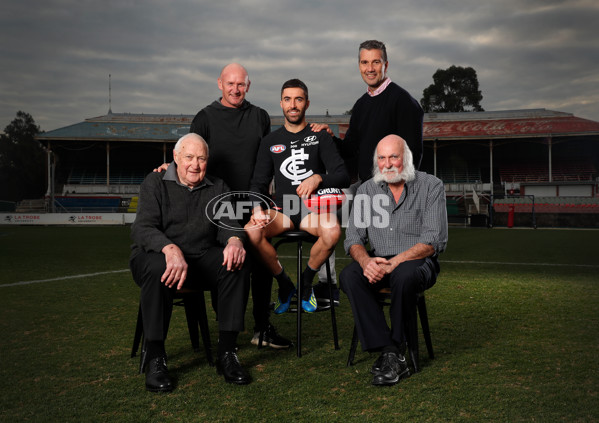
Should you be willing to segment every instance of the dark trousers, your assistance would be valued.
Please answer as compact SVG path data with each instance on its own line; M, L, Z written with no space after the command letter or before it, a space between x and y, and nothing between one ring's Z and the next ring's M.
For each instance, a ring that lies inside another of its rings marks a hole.
M219 331L227 331L240 332L244 329L244 322L245 310L249 293L249 265L245 265L242 269L234 272L228 271L222 266L223 256L223 247L212 247L201 256L185 257L188 264L188 274L183 287L217 291L217 303ZM162 253L151 252L147 253L141 252L130 259L130 266L134 281L141 287L140 301L144 330L144 335L148 341L164 341L167 335L173 306L173 296L177 287L168 288L159 280L167 267L165 257Z
M254 330L265 330L269 322L270 313L271 293L273 281L273 277L269 271L259 259L253 259L251 266L251 288L253 304Z
M401 346L406 339L404 324L404 319L416 310L416 294L433 285L428 281L424 280L424 273L420 267L426 261L422 259L403 262L394 269L392 273L386 276L376 284L370 284L364 275L361 266L355 261L343 269L340 275L340 282L341 288L349 298L359 339L363 350L376 350L386 346L396 345ZM375 295L380 289L391 287L391 298L390 315L391 329L388 325L382 308L378 303Z
M253 259L251 265L251 276L252 310L254 321L254 330L258 331L266 329L269 323L270 313L271 294L273 281L273 278L270 272L262 262L258 259ZM239 222L241 227L244 227L251 217L251 210L247 210L243 215ZM247 201L248 197L241 197L240 201ZM245 256L249 258L249 253Z

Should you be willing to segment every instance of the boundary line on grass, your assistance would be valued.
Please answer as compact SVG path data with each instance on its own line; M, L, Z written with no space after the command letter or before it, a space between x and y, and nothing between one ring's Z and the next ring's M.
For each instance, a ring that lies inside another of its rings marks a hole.
M75 279L97 276L109 274L128 272L131 270L129 269L123 269L121 270L109 271L92 273L60 277L39 280L25 281L21 281L13 283L5 284L1 284L0 288L4 287L19 286L27 285L32 284L49 282L62 280Z
M535 266L558 267L571 267L594 268L599 268L599 265L573 264L547 263L529 263L507 262L475 261L465 260L466 261L450 260L440 260L441 263L464 264L477 264L510 265ZM110 274L129 272L131 269L121 269L123 270L108 271L60 277L46 279L27 281L22 281L6 284L0 284L0 288L7 287L22 286L26 285L71 279L75 279L98 276ZM336 260L352 260L350 257L337 257ZM289 259L291 258L295 259L295 256L278 256L281 258Z

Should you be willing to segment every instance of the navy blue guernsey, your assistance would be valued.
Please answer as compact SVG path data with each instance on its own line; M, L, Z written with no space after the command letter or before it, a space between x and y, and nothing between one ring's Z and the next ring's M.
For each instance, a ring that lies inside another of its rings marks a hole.
M296 190L302 181L315 174L319 174L323 178L319 188L342 188L349 185L349 177L342 159L331 137L326 131L313 132L308 124L301 132L294 133L287 131L284 126L266 136L261 140L253 176L250 186L250 190L267 196L270 183L274 175L275 187L275 192L273 200L280 205L284 195L297 195Z

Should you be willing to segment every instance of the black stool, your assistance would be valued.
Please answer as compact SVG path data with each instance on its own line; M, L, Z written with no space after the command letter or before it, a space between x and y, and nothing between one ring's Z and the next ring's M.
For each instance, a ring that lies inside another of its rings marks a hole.
M419 371L418 327L417 327L418 313L420 316L420 320L429 358L434 360L434 355L430 333L428 318L424 293L422 292L417 294L417 306L412 316L406 316L404 320L405 328L407 335L407 346L415 373ZM384 288L377 293L377 301L381 307L390 306L391 293L390 288ZM353 334L347 363L347 367L352 365L357 347L358 341L357 329L354 324Z
M199 336L198 325L201 333L207 359L210 366L214 366L214 363L211 350L211 343L205 301L204 292L201 290L183 288L175 292L173 306L184 306L186 316L188 329L192 347L195 352L199 352L200 348L199 343ZM140 305L138 312L136 327L131 354L132 358L136 356L143 333L143 325L142 314ZM140 357L139 373L142 374L146 363L145 344L145 339L144 340Z
M287 243L297 243L297 300L296 307L288 309L291 312L297 312L297 338L296 342L297 348L297 356L301 358L301 338L302 316L303 312L301 308L302 289L301 276L303 268L302 265L302 242L313 243L317 241L317 237L305 231L289 231L276 236L280 239L273 245L276 251L280 245ZM318 307L316 312L323 311L330 308L333 332L334 344L336 350L340 349L338 341L338 336L335 309L333 301L333 286L331 278L331 271L328 259L325 261L329 291L329 306L325 307ZM263 335L261 331L259 342L259 349L262 345Z

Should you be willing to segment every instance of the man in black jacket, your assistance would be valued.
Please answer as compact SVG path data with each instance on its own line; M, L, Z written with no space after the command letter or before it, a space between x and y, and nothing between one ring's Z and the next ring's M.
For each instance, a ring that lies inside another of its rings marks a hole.
M260 140L270 132L271 123L268 113L245 99L246 94L249 90L251 82L245 68L239 64L233 63L224 67L217 81L218 86L222 93L222 97L205 107L196 114L190 127L190 131L203 137L209 145L211 156L210 163L207 171L209 175L217 176L225 181L233 191L247 191L253 172Z
M173 390L166 363L165 341L172 311L173 293L184 286L209 287L218 292L218 313L219 335L217 370L229 383L246 384L250 382L250 377L240 364L236 354L236 342L238 333L244 329L244 317L249 288L249 270L245 263L246 252L243 246L244 233L234 230L237 224L224 216L220 222L213 209L207 207L210 201L229 190L221 179L205 176L208 158L208 146L202 138L195 134L189 134L178 140L173 153L175 162L163 173L150 173L140 187L140 200L135 221L132 226L131 236L134 243L130 259L130 267L135 281L141 288L140 302L147 356L146 375L146 390L158 392Z
M386 48L383 42L375 40L367 40L359 45L359 68L362 78L367 85L367 92L357 100L353 107L349 127L343 140L335 139L344 157L350 157L357 160L357 167L350 170L352 174L357 170L359 180L363 182L372 177L372 164L371 159L380 140L387 135L396 134L403 138L412 152L414 165L417 171L421 163L423 152L423 117L424 113L419 103L404 89L392 81L387 75L389 65ZM327 129L332 136L332 131L324 124L314 124L312 129L317 130Z

